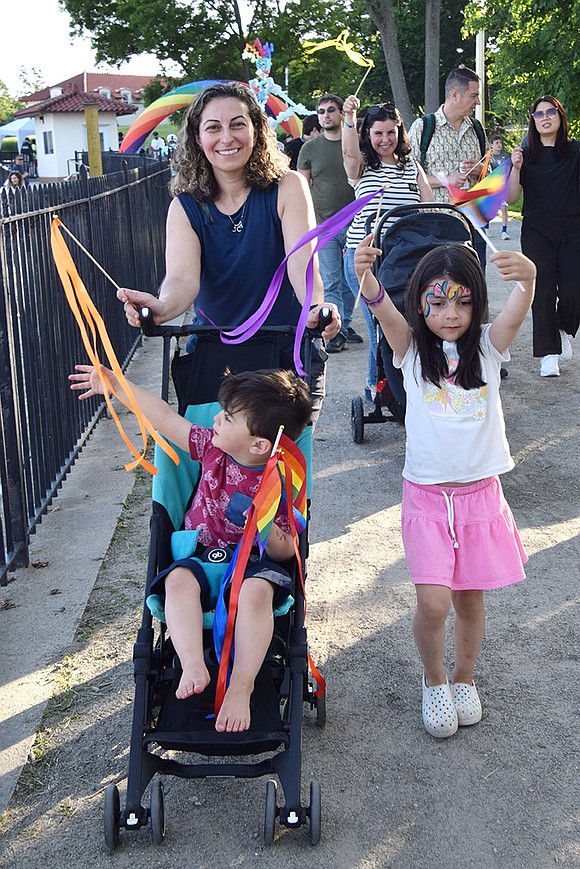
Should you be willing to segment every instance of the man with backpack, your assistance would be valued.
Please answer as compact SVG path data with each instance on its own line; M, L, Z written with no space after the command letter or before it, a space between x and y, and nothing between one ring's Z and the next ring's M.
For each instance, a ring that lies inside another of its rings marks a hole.
M414 121L409 130L413 157L422 164L436 201L449 202L449 193L441 177L457 187L470 187L479 180L483 157L487 149L486 135L480 122L472 116L475 106L480 105L480 78L474 71L461 65L450 72L445 82L445 101L434 114L428 114ZM477 233L476 247L481 264L485 269L485 242Z

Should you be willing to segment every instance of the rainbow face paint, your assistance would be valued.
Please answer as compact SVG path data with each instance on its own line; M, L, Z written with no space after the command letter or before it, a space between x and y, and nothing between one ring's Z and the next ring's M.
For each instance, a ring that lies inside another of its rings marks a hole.
M427 286L424 296L424 308L423 312L425 317L429 317L431 310L430 299L443 299L450 302L454 302L462 298L468 297L471 298L471 289L455 282L450 279L444 279L442 280L437 280L433 283Z

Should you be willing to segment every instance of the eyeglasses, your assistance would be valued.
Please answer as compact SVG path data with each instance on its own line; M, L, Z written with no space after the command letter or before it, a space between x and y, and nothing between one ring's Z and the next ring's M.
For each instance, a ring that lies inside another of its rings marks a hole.
M554 118L558 114L558 110L556 107L552 107L544 111L538 110L531 113L531 117L538 121L542 121L545 117L550 118Z
M367 118L371 119L383 112L389 112L394 113L398 111L396 105L391 102L387 102L382 104L371 106L367 109L366 116Z
M320 115L327 114L331 114L339 110L337 108L336 106L330 106L327 108L318 108L317 110L317 114Z

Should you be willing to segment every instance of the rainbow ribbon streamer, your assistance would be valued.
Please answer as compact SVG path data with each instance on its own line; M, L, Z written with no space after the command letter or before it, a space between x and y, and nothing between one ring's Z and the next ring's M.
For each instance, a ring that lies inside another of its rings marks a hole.
M220 663L215 696L215 712L217 716L227 689L231 666L234 630L239 594L252 547L256 542L262 555L272 526L283 496L287 511L301 583L304 591L304 580L298 546L298 535L306 524L306 483L307 475L305 458L298 446L289 438L282 433L265 467L258 490L248 510L244 532L222 581L214 615L213 634L215 652ZM224 599L229 588L229 605Z
M475 226L483 227L494 217L505 202L508 183L511 170L511 159L509 158L504 161L494 170L468 190L464 190L450 184L446 184L450 194L453 204L467 216Z
M323 247L342 229L349 224L357 213L361 210L385 188L381 187L369 194L348 204L321 224L305 233L279 265L267 289L261 305L246 321L235 328L221 333L221 342L235 344L242 343L254 335L264 324L275 303L281 288L289 258L302 247L315 239L316 243L307 264L305 274L305 297L296 330L293 355L295 369L300 376L307 376L300 357L300 351L313 294L314 280L314 255Z

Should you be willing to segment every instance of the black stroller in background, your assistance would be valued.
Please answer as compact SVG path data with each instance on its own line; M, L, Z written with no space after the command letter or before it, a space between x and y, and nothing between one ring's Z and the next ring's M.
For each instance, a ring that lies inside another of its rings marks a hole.
M311 662L304 623L305 601L296 563L292 577L294 604L287 614L275 620L274 637L252 694L252 724L248 731L237 733L216 733L213 717L215 686L218 667L209 619L204 618L204 648L212 682L203 693L180 701L174 696L181 670L164 623L154 619L146 603L134 648L135 693L130 747L126 805L122 809L117 785L110 785L105 791L104 812L105 843L111 852L118 846L120 829L137 830L150 823L153 843L160 844L165 836L165 807L160 773L186 778L232 777L251 778L276 774L282 786L285 803L279 807L276 780L267 781L263 840L269 845L274 839L276 821L290 829L307 825L310 843L319 843L321 820L321 795L319 781L311 780L309 807L301 803L302 725L304 703L315 710L317 726L323 726L326 719L325 684ZM168 398L170 346L173 337L197 335L195 354L174 353L171 366L181 414L203 426L211 426L219 405L214 401L226 367L234 372L281 367L280 337L295 333L287 327L270 328L241 345L223 345L215 328L190 326L143 327L146 333L164 337L162 396ZM196 483L195 463L186 455L177 467L160 450L155 451L158 470L154 482L147 580L172 563L171 540L173 533L179 530ZM297 441L309 466L313 428L309 426ZM307 528L300 534L299 547L304 578L308 548ZM149 808L143 806L143 794L150 784ZM168 757L166 752L185 752L186 756ZM304 339L309 352L313 332Z
M420 203L396 207L381 214L374 228L374 246L382 248L382 255L376 260L373 271L383 285L399 311L404 314L404 303L406 286L416 266L423 256L438 245L450 243L470 244L475 250L475 240L473 227L466 217L454 205L443 203ZM363 443L365 424L392 422L403 424L405 419L406 399L401 371L393 366L392 351L376 320L377 334L377 391L372 412L365 416L363 400L360 396L353 398L351 405L351 425L353 442ZM395 222L382 234L385 221L397 218ZM366 234L372 231L372 216L367 223Z

